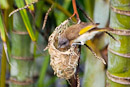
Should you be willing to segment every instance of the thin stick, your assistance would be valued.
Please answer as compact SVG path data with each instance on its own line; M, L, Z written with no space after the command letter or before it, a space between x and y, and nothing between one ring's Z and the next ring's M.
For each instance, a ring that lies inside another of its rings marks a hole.
M107 34L113 39L116 41L118 41L114 36L107 32L104 32Z
M95 23L87 14L79 5L78 6L77 4L78 9L85 15L85 17L89 19L89 21L91 21L94 25Z
M79 15L77 9L76 5L76 1L74 0L72 0L72 3L74 12L72 16L69 18L71 18L76 15L77 19L77 21L80 21Z
M54 5L53 3L50 8L48 10L45 16L42 28L42 31L44 29L47 21L48 16L52 9Z
M105 64L106 64L105 60L101 57L97 56L97 55L89 46L85 44L85 45L92 53L95 57L99 59Z
M38 2L38 0L33 2L29 4L28 4L21 8L19 8L13 11L9 14L9 17L15 13L19 11L27 8L33 4L37 2Z
M8 53L7 49L7 45L4 41L3 43L4 49L6 55L7 61L11 67L11 68L15 68L16 70L16 67L11 64Z

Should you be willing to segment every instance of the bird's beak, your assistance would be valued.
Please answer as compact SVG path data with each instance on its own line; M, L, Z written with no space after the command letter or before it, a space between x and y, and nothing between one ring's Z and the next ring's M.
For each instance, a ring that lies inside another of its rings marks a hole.
M97 26L101 24L100 23L96 23Z

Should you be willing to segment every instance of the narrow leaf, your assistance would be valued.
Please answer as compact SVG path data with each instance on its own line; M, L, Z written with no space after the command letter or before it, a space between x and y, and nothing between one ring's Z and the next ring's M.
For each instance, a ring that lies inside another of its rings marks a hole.
M38 83L38 87L44 87L44 82L47 69L49 62L49 55L48 55L46 56L45 57L43 63L43 65L41 70L40 77Z
M3 49L2 53L1 66L1 74L0 87L7 87L5 86L6 76L6 56L4 48Z
M9 4L8 4L7 0L0 0L0 7L3 9L8 9L9 8Z
M24 9L20 11L20 13L21 15L27 30L32 40L32 41L36 41L36 39L32 28L31 24L29 20L29 18L27 14L27 11ZM15 0L17 5L19 8L24 6L24 4L23 0Z
M25 0L25 1L27 5L33 2L36 2L38 0ZM34 11L34 8L33 3L32 5L28 7L31 11Z
M1 37L2 41L6 42L6 39L4 27L2 19L2 15L0 11L0 27Z

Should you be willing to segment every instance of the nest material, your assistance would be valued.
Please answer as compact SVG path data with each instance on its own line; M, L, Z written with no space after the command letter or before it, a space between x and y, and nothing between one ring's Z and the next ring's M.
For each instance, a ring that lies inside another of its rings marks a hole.
M75 74L78 63L79 57L80 55L78 46L72 46L68 49L66 49L68 50L64 49L61 50L57 48L58 36L60 36L61 33L70 26L74 24L69 18L68 20L67 20L62 23L57 27L56 28L52 34L50 35L48 45L47 47L49 51L49 53L51 56L50 60L50 64L52 67L54 71L54 74L58 75L57 76L57 77L66 79L70 79Z

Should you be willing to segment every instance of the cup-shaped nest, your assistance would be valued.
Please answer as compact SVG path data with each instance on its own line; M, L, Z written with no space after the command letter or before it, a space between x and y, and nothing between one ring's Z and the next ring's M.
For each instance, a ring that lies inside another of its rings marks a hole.
M66 20L57 27L55 28L54 32L50 35L48 45L47 47L50 55L51 56L50 61L50 66L51 64L53 71L54 69L54 74L58 75L57 76L57 77L66 79L70 79L75 74L78 63L79 57L80 55L78 46L70 46L70 48L66 49L62 49L62 50L57 48L58 41L58 37L59 37L61 33L63 33L65 29L66 29L70 26L74 24L69 18L68 20Z

